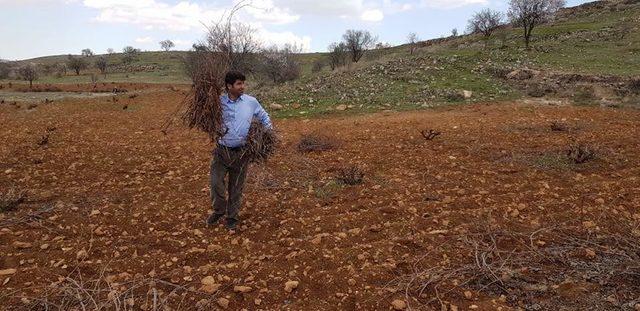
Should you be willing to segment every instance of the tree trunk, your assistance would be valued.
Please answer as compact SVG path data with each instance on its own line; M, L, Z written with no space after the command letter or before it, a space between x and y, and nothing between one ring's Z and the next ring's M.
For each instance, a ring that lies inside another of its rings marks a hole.
M28 81L30 82L30 89L31 89L33 84L33 80Z

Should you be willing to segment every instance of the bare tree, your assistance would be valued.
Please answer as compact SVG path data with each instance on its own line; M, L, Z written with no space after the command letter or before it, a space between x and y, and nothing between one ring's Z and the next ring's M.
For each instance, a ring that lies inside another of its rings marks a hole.
M209 33L206 39L206 45L208 50L214 52L220 52L229 55L230 59L230 69L245 72L253 72L256 65L256 56L261 48L261 43L255 37L255 29L247 24L237 23L233 23L221 28L221 25L215 25L209 28Z
M343 37L344 44L346 45L347 49L351 54L351 60L356 63L361 59L365 52L375 46L375 44L377 41L377 37L373 36L369 31L363 30L347 30Z
M516 26L522 27L524 32L525 45L528 50L529 48L532 32L535 27L550 20L558 10L565 6L565 0L510 0L509 5L509 9L507 14L511 22Z
M94 54L92 50L87 48L88 49L84 49L81 51L81 55L87 57L93 56Z
M347 65L348 60L349 52L344 42L339 43L333 43L328 47L329 53L329 64L331 69L334 70L339 67Z
M95 67L100 70L100 72L106 76L106 71L108 66L108 62L106 58L104 57L100 57L96 60L95 65Z
M409 45L410 50L410 54L413 54L417 48L417 42L420 41L420 40L417 34L415 33L410 33L407 37L407 41Z
M30 89L31 87L32 89L33 81L38 79L38 72L36 66L32 64L28 64L23 66L19 68L17 73L18 75L22 80L29 81L30 85Z
M269 79L276 83L280 83L297 79L300 75L300 64L297 60L295 54L300 53L302 49L294 45L288 44L281 48L275 46L262 50L260 57L260 73Z
M459 29L455 28L453 29L452 29L451 33L454 38L458 36L458 30Z
M255 73L259 68L257 60L261 50L261 45L254 35L255 30L246 24L237 23L233 23L231 17L240 9L246 5L245 1L240 1L228 15L226 19L208 26L207 33L203 41L193 44L193 48L186 56L184 60L185 70L188 75L195 81L201 79L201 74L205 72L201 67L215 65L217 70L225 71L230 70L236 70L248 73Z
M170 52L171 48L175 47L175 46L174 42L168 39L166 40L164 40L159 43L162 49L168 52L169 50Z
M135 48L131 46L126 46L123 50L122 62L126 65L130 64L134 61L135 61L140 51L140 50Z
M503 18L503 13L487 8L477 12L476 12L468 22L468 31L471 33L480 33L484 36L485 40L488 40L492 33L501 25Z
M108 54L110 55L115 54L115 50L112 48L108 48L107 51Z
M80 75L80 71L87 68L87 64L85 60L81 58L72 56L73 55L69 55L68 58L67 63L67 67L75 71L76 75Z

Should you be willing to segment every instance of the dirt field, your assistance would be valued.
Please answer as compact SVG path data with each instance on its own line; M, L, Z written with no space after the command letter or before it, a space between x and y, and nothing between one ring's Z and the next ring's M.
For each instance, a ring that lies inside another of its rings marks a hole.
M103 98L61 100L29 110L0 104L0 192L25 190L25 201L12 210L0 213L0 309L92 309L99 305L108 309L209 310L224 306L231 310L387 310L395 307L424 310L603 310L640 309L640 229L640 111L632 109L543 105L516 103L478 104L422 111L304 119L274 120L284 142L276 156L267 165L251 167L242 214L243 227L233 236L222 227L207 228L203 223L210 210L208 179L211 146L204 135L174 124L165 136L160 128L182 98L182 93L162 87L130 99L129 94L117 95L117 103ZM331 151L301 153L295 148L302 135L319 132L333 136L338 146ZM566 159L566 148L579 142L596 149L597 158L578 165ZM364 173L364 183L350 186L335 182L341 168L356 164ZM427 142L419 130L439 130L443 134Z

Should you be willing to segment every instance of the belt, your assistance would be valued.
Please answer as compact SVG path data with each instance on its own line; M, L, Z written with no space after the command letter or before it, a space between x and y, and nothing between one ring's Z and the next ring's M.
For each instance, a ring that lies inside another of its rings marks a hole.
M220 144L218 144L219 149L220 148L229 150L234 151L238 151L240 150L245 146L230 147Z

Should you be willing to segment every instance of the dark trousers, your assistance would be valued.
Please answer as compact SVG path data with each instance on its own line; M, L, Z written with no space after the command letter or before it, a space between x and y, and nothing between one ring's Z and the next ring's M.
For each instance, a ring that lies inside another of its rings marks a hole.
M242 148L229 148L222 146L218 146L214 151L210 172L211 182L211 196L214 212L215 214L222 215L226 214L228 219L238 220L238 215L242 199L242 194L246 178L248 167L248 161L242 155L243 153ZM225 176L228 175L228 181L225 188ZM228 192L228 198L225 197L225 192Z

